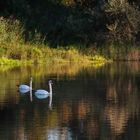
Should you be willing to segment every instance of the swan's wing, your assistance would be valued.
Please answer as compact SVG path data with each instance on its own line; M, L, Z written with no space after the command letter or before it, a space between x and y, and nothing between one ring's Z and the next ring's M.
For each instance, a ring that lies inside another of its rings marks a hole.
M35 93L36 98L40 99L44 99L48 97L50 95L48 94L39 94Z
M36 90L35 93L36 94L41 94L46 95L44 94L49 95L49 92L45 90L39 89L40 90Z
M29 89L19 89L19 92L23 94L29 92Z
M31 88L27 85L20 85L19 88L21 90L27 90Z

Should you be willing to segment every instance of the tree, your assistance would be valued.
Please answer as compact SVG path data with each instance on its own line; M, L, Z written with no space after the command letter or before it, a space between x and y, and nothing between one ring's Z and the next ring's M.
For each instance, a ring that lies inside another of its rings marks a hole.
M109 31L110 36L108 37L111 37L111 41L113 38L113 40L121 42L130 42L135 40L135 37L138 32L139 32L140 28L140 12L136 5L130 5L127 0L108 0L108 2L105 12L106 10L106 15L108 20L107 24L107 28Z

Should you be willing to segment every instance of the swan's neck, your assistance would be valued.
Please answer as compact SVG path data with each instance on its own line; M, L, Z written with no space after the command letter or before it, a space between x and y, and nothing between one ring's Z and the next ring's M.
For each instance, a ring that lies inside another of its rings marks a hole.
M30 81L30 89L32 89L32 78Z
M52 93L52 85L53 84L49 83L49 91L51 95Z

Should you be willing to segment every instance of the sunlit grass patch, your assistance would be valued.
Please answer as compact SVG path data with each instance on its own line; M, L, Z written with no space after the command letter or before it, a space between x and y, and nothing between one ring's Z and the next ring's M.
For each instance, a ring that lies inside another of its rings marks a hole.
M6 58L0 58L0 65L20 65L21 62L19 60L15 60Z
M99 55L96 55L92 57L92 60L95 61L100 61L104 62L107 61L104 57Z
M0 65L5 65L18 66L28 64L32 62L30 61L22 61L13 59L3 58L5 57L1 58L0 59Z
M5 53L4 56L1 57L0 61L0 65L6 64L15 65L19 65L27 63L48 63L52 62L53 63L65 63L69 62L76 63L95 63L102 64L108 62L108 60L102 56L98 55L90 56L92 55L87 55L81 52L77 49L73 48L64 49L66 48L50 48L47 46L40 46L28 44L24 44L26 45L22 45L16 46L16 50L12 50L8 48Z

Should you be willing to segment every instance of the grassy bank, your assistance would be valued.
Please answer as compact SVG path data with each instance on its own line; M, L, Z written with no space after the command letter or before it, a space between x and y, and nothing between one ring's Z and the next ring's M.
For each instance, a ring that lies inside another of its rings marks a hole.
M0 65L10 64L11 65L17 65L33 63L63 63L67 62L86 63L93 63L97 65L100 65L105 63L109 61L108 60L98 54L99 53L93 54L87 53L83 47L80 47L76 45L67 46L63 47L52 48L49 44L44 44L39 41L39 42L36 40L41 40L41 35L40 37L37 33L36 36L35 41L31 42L26 42L25 44L24 30L24 26L17 20L12 18L8 19L1 17L0 20Z
M105 45L105 46L98 49L98 53L101 55L105 56L110 59L114 61L140 61L140 49L139 45L125 44L109 44Z
M68 62L73 63L87 63L85 64L91 63L94 65L98 66L105 64L106 62L110 62L110 60L140 60L140 52L139 47L126 46L122 45L121 46L117 45L109 44L103 46L99 46L94 44L90 44L89 46L85 45L73 45L57 46L57 48L53 48L49 44L45 44L37 41L29 42L25 42L24 31L24 27L18 20L14 19L6 19L0 16L0 65L4 65L8 64L13 65L19 65L35 63L35 64L42 63L64 63ZM37 34L35 40L41 40L41 36Z
M98 65L108 62L109 60L98 54L94 55L85 53L83 49L77 49L71 46L70 46L66 48L51 48L47 45L27 44L16 44L12 46L10 44L6 44L0 48L1 50L0 49L1 54L0 65L5 64L18 65L22 64L37 63L64 63L69 62L74 63L72 62L79 63L90 63Z

